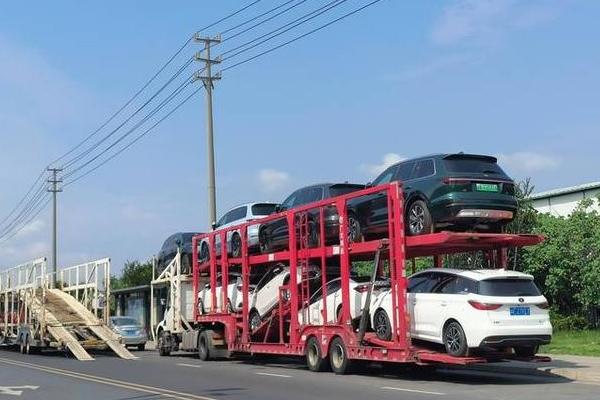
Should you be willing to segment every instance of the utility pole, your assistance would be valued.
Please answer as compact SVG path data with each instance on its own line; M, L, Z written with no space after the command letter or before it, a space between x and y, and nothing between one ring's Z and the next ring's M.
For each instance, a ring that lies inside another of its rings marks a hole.
M214 81L220 79L220 74L212 76L212 65L221 63L220 57L215 59L211 58L210 50L212 44L217 44L221 42L220 36L212 37L205 37L197 33L194 38L196 42L202 43L205 47L199 52L195 56L196 61L203 62L205 67L196 73L195 80L201 80L208 96L206 101L207 109L207 150L208 184L208 204L209 228L212 228L216 222L216 194L214 148L213 123L212 94L214 87Z
M56 168L48 168L48 171L51 172L51 177L47 180L50 185L46 191L53 193L53 246L52 250L53 254L52 261L52 281L51 283L52 287L56 287L57 271L57 204L57 193L62 192L62 188L59 188L58 184L62 183L62 179L57 178L58 173L63 171L62 169Z

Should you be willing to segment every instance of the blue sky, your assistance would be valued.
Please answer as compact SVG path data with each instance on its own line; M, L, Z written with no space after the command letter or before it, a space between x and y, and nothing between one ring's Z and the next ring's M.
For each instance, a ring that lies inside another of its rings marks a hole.
M384 0L360 14L261 59L224 73L216 88L214 100L219 213L238 203L256 200L282 200L293 188L320 181L368 181L388 162L425 153L463 151L498 155L504 168L516 179L531 177L538 191L598 180L600 66L600 3L588 1L520 1L502 0L411 1ZM187 37L199 28L244 5L248 1L163 1L41 2L4 4L0 19L0 179L0 215L8 213L44 166L89 134L141 86ZM118 270L126 259L149 259L170 232L207 229L204 97L199 95L132 149L60 194L60 264L67 265L104 256L113 257L113 269ZM50 208L12 240L0 245L0 268L50 253ZM323 0L308 0L292 13L244 37L250 39L327 2ZM238 17L206 32L212 35L283 1L264 0ZM343 6L285 37L295 35L367 2L363 0L348 0ZM197 49L191 45L177 61L181 63Z

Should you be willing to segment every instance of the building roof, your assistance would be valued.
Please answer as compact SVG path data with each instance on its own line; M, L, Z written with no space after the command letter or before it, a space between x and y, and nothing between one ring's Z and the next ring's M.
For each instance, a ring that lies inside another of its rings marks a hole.
M600 182L593 182L569 187L555 189L537 193L532 194L530 197L531 200L541 199L563 195L572 193L579 192L596 189L600 189Z

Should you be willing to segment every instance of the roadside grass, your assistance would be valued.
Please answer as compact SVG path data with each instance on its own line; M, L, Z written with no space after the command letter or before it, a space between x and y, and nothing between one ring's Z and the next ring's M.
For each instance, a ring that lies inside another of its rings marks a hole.
M540 349L540 353L591 356L600 357L600 330L583 330L581 331L557 331L553 333L552 342L548 345L544 346Z

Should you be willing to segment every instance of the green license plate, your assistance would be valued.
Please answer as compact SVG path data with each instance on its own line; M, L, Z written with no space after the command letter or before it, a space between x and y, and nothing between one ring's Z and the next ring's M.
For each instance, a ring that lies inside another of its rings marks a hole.
M499 187L497 184L483 183L476 183L475 187L476 191L485 192L499 192Z

